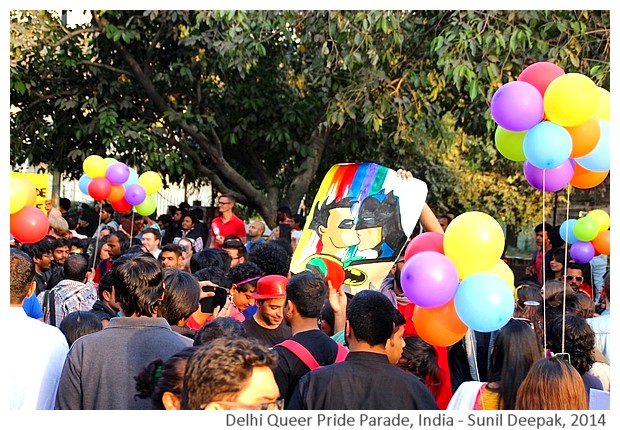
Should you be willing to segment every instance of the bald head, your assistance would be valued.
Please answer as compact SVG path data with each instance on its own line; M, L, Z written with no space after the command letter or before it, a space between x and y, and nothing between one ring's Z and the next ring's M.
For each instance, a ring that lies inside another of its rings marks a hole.
M265 230L265 225L262 221L256 220L251 223L248 228L248 235L250 238L250 240L254 240L259 238L264 234Z

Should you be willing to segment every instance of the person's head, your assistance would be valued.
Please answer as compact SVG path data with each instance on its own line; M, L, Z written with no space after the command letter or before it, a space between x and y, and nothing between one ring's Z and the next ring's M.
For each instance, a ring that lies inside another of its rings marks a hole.
M72 210L63 214L63 218L67 221L68 229L71 230L75 230L78 228L79 224L79 215L76 211Z
M359 238L355 229L355 221L351 209L352 205L356 202L349 198L346 198L328 203L326 201L317 203L309 228L317 232L321 238L324 247L333 248L346 248L359 243Z
M594 316L595 308L594 302L585 292L580 291L575 294L574 307L571 311L582 318L590 318Z
M329 336L333 336L335 333L335 316L328 297L328 299L326 299L319 315L317 323L319 327L323 332Z
M584 281L583 270L582 265L574 262L569 262L567 265L565 279L568 285L576 292Z
M441 215L438 219L439 223L444 231L446 230L451 220L451 218L447 215Z
M144 226L144 216L138 213L133 213L133 227L134 235L141 232L143 230Z
M53 260L53 245L48 239L44 238L37 242L28 244L23 244L20 249L30 256L35 265L37 272L43 272L48 270Z
M277 328L283 322L283 311L286 295L286 287L288 280L286 277L279 275L268 275L261 278L257 281L257 287L253 296L256 302L257 310L255 317L261 325L271 329Z
M49 224L49 234L57 238L61 238L69 236L70 232L69 225L66 219L62 217L52 217L54 216L48 218Z
M105 304L115 312L120 312L120 305L116 299L113 293L113 289L112 278L111 272L106 272L101 278L98 285L98 299Z
M386 353L391 364L398 364L402 354L405 344L404 339L403 339L406 321L401 312L394 308L394 327L392 335L386 343Z
M227 213L232 212L235 205L236 200L232 194L223 194L219 196L217 205L220 213Z
M191 230L194 228L198 221L197 220L192 214L188 213L184 214L181 221L181 225L183 230Z
M97 229L98 225L99 217L98 213L90 207L83 208L79 218L79 228L82 233L83 234L89 237L92 237Z
M85 335L93 333L102 330L103 326L99 318L93 313L86 311L78 311L80 310L71 312L64 317L60 323L59 328L67 340L69 347L79 338Z
M158 315L166 319L170 325L184 326L188 318L198 309L201 290L197 278L190 274L175 268L168 268L163 270L163 280L165 287L165 294L158 310Z
M276 356L265 346L254 340L239 338L217 339L203 346L199 347L189 359L185 376L181 407L186 410L209 409L281 409L281 403L277 403L279 392L272 370L276 363Z
M544 297L545 302L548 302L556 297L561 297L560 295L566 293L567 296L574 294L574 290L567 285L565 290L564 283L560 280L547 280L544 285L541 291Z
M69 211L71 207L71 200L65 197L61 197L59 200L59 209L64 213Z
M256 264L262 271L264 275L276 274L284 276L288 276L291 257L284 248L270 241L266 243L257 243L252 246L247 256L247 260Z
M228 273L231 266L231 260L230 256L226 250L219 248L206 248L192 255L190 259L190 268L192 273L195 273L200 270L206 268L216 268Z
M179 239L178 244L181 250L184 263L185 267L188 268L190 267L191 258L194 253L194 242L195 242L193 238L186 238Z
M198 346L206 344L216 339L223 338L231 338L236 337L247 338L247 334L245 328L241 322L231 317L218 317L204 324L196 333L194 339L194 346Z
M187 363L189 359L195 350L195 347L188 347L164 360L158 358L150 362L143 370L140 374L135 377L136 385L137 397L144 399L151 398L154 410L181 410L181 397Z
M190 213L194 216L197 221L198 222L199 222L204 219L204 212L202 208L198 206L197 206L190 208L189 213Z
M515 410L588 410L589 406L583 381L576 369L564 360L556 357L538 359L532 366L518 389L515 406Z
M302 272L292 276L288 281L286 289L286 299L284 311L284 319L288 325L292 325L296 319L313 319L317 320L327 296L327 286L324 279L309 272Z
M64 262L63 267L64 278L70 280L81 282L85 281L87 273L89 272L89 268L88 261L84 255L80 254L75 254L67 257Z
M179 245L170 243L163 246L160 256L161 263L163 268L175 268L182 269L184 265L184 262L181 249L180 249Z
M554 354L567 353L570 357L570 362L577 370L582 375L587 372L595 361L592 354L595 346L595 334L593 330L584 318L573 314L566 314L564 317L560 316L556 317L547 324L547 346Z
M248 227L248 237L252 240L256 240L260 238L264 235L265 229L265 225L262 221L256 220L252 222L251 222Z
M70 240L65 238L59 237L54 241L52 255L53 253L53 259L57 265L61 265L65 262L66 258L70 255L71 244Z
M152 253L160 248L161 234L160 230L155 228L146 228L143 232L141 241L142 245L147 251Z
M111 279L114 289L115 299L119 302L123 316L139 316L152 317L157 315L157 311L164 293L163 276L161 266L154 258L140 255L136 255L131 258L123 259L114 263L111 272Z
M162 230L163 229L169 228L173 221L173 219L171 215L167 214L162 214L157 218L157 222Z
M405 242L407 238L402 229L400 218L400 214L398 201L392 190L387 195L380 194L369 196L363 200L359 208L358 221L355 228L359 238L358 250L376 249L381 243L385 243L393 249L400 249Z
M423 379L433 394L438 394L441 382L440 376L441 370L437 362L437 353L433 345L426 342L418 336L404 336L405 345L403 351L397 365L402 369L415 375Z
M396 261L392 267L390 271L393 277L395 286L394 287L396 293L401 294L403 292L401 284L401 273L404 266L405 260L404 256L401 255Z
M89 242L88 238L82 239L75 237L70 240L70 255L73 254L81 253L86 254L88 251Z
M184 212L181 208L177 208L174 210L173 217L173 221L178 222L180 222L184 214Z
M306 218L304 215L299 214L295 214L292 218L293 219L292 228L296 230L303 230L304 226L305 226Z
M290 222L292 219L292 212L290 207L285 205L278 207L276 211L276 220L277 224Z
M544 243L546 249L550 247L549 233L553 227L547 223L542 224L542 223L536 226L534 230L535 232L536 244L537 248L541 249Z
M230 235L225 237L223 243L222 248L226 250L231 257L231 261L230 266L231 268L241 263L245 262L246 252L246 248L241 239L234 235Z
M349 302L347 309L347 320L345 324L345 335L351 350L359 349L360 345L364 345L367 347L376 347L380 346L384 349L386 343L393 333L394 323L394 307L388 298L380 292L372 290L362 290L353 297Z
M11 247L10 252L10 305L21 306L24 300L34 292L35 286L34 278L35 272L35 268L34 263L31 257L19 249Z
M113 231L108 237L107 241L109 257L113 260L118 259L122 255L128 251L129 245L129 240L128 236L121 231Z
M184 201L179 204L179 209L180 209L184 212L189 212L190 208L190 206L188 202L186 201Z
M238 309L242 311L248 307L254 305L255 301L253 296L256 290L257 283L261 276L261 270L256 264L249 262L244 262L230 269L228 276L230 284L230 292L233 302Z
M563 274L564 265L565 259L565 249L561 248L555 248L551 250L551 254L550 265L552 271L557 274ZM556 278L559 279L559 276Z
M111 204L107 203L106 203L101 206L100 213L102 222L106 223L110 222L113 218L114 214L114 210Z

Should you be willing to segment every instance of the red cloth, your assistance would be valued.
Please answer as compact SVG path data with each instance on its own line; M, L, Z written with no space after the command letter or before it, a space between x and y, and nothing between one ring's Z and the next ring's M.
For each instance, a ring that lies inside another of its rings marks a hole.
M590 299L594 300L594 298L593 289L591 285L586 282L582 282L582 284L578 287L577 292L583 292L589 296L591 298Z
M218 236L225 237L229 235L233 235L237 236L242 239L246 237L246 229L243 220L238 217L233 213L229 221L225 223L224 222L221 216L214 218L211 224L210 233L213 237ZM221 248L222 246L215 241L214 247ZM214 233L214 228L217 228L219 230L218 234Z
M111 270L112 266L111 258L107 258L109 259L102 260L97 266L95 270L95 275L93 281L96 285L99 283L104 274Z
M448 351L447 347L439 346L434 346L437 356L437 361L438 365L441 370L440 377L440 384L438 394L433 394L440 409L445 410L447 407L452 396L452 390L450 376L450 372L448 360ZM416 304L411 303L403 305L399 304L397 308L405 318L406 321L404 335L417 335L413 322L413 312Z

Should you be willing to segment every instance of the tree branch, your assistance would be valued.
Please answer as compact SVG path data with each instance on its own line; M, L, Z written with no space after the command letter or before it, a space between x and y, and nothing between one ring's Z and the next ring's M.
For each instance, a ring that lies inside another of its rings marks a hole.
M52 45L52 48L55 48L59 47L63 43L68 40L75 36L86 33L95 33L99 32L99 29L95 28L82 28L84 29L79 29L72 32L62 37L59 41Z
M84 65L97 67L109 70L115 72L119 74L123 74L128 75L134 77L133 73L129 70L125 70L114 67L107 64L97 63L86 60L83 60L79 63Z

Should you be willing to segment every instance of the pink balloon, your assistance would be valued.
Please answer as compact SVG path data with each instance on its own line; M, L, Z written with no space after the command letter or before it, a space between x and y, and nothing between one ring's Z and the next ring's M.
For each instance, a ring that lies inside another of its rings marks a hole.
M413 238L407 246L404 257L406 261L414 255L424 251L434 251L444 255L443 244L443 234L435 232L424 232Z
M449 258L442 254L432 251L423 251L414 255L406 261L401 271L401 284L403 291L409 300L415 304L427 308L433 308L444 305L453 298L459 283L459 277L456 267Z
M567 159L564 163L557 167L549 169L541 169L533 165L529 162L525 160L523 168L526 179L531 186L539 190L546 192L554 192L564 188L572 179L574 172L574 161L571 159Z
M528 82L536 88L543 97L547 88L552 81L558 77L565 74L564 70L560 67L550 62L537 62L525 68L518 77L518 81Z
M512 81L499 88L492 97L490 108L493 119L502 127L507 130L515 132L520 132L528 130L537 124L542 121L544 112L543 98L539 91L532 85L526 82L516 81Z

